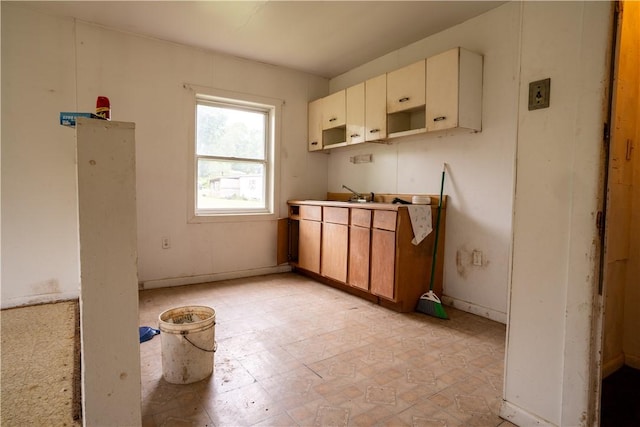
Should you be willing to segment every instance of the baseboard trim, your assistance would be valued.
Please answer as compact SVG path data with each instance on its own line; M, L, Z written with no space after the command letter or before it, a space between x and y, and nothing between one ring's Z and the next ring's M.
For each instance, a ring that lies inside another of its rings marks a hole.
M499 416L504 419L518 426L537 426L554 427L555 425L534 415L512 403L503 400L500 410Z
M54 303L79 299L79 291L77 292L70 292L38 295L19 297L6 300L2 300L0 305L1 309L4 309L43 304Z
M290 272L292 269L290 265L279 266L228 272L184 277L158 279L139 282L139 290L162 288L212 282L256 276L279 273Z
M446 295L442 295L442 302L446 305L483 317L505 324L507 323L507 314L485 307L480 306L469 302L463 301Z
M602 366L602 377L603 379L607 377L612 374L625 365L625 354L622 353L610 360L603 363Z
M624 356L624 363L628 366L635 369L640 369L640 356L637 356L626 354Z

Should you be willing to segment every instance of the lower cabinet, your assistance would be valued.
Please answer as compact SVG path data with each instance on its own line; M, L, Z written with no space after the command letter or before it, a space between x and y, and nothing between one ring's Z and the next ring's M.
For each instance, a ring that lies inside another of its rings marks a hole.
M321 259L321 274L325 276L343 283L347 281L347 266L348 244L348 226L343 224L323 223Z
M346 290L353 289L353 293L377 301L380 305L402 312L414 311L420 295L428 290L431 269L435 268L434 292L441 297L442 292L445 216L445 208L442 212L436 266L432 265L435 232L430 233L419 245L412 244L413 234L408 209L402 205L391 208L360 208L304 205L292 206L290 201L290 221L295 224L297 253L289 257L297 268L315 274L319 280ZM437 207L432 205L432 225L435 226Z
M348 232L349 216L349 208L337 207L322 207L322 235L321 258L321 275L345 284L347 278Z
M299 206L299 231L298 254L298 266L304 269L317 274L320 274L321 242L321 231L322 227L321 218L321 207L315 206Z
M395 256L396 252L395 237L395 232L391 231L376 229L372 229L371 256L371 293L393 300L395 296Z
M373 222L371 252L371 293L393 300L396 296L395 288L396 288L395 274L396 264L396 238L397 218L398 212L392 211L377 210L373 212Z
M347 283L351 286L367 291L369 290L371 234L371 210L365 209L351 209L351 220L349 230L349 247L348 270L348 278Z
M321 223L307 220L300 220L299 225L299 247L298 264L300 268L319 274L320 272L320 261Z

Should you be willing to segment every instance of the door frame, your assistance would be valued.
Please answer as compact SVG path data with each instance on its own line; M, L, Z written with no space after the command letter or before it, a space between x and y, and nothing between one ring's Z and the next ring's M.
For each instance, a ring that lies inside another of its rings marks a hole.
M607 250L607 241L611 232L611 227L616 226L609 219L611 211L610 194L610 174L612 166L611 148L617 136L615 130L616 105L615 101L618 88L618 80L621 37L623 25L624 0L614 0L613 5L611 39L611 45L609 59L609 93L604 105L607 121L604 126L601 182L601 207L598 213L599 247L598 284L597 293L594 297L596 308L593 324L593 330L594 350L591 356L591 372L592 398L589 404L591 416L591 425L600 426L601 410L601 398L604 361L604 350L606 306L607 276L608 269L606 260Z

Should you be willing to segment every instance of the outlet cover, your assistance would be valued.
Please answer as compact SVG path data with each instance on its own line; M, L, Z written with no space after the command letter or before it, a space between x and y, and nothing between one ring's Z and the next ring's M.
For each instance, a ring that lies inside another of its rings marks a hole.
M529 85L528 110L533 110L545 108L548 108L550 104L550 78L546 79L532 82Z
M167 237L162 237L161 242L162 249L169 249L170 247L170 239Z
M472 253L472 262L474 266L482 266L483 264L483 254L482 252L478 250L474 250Z

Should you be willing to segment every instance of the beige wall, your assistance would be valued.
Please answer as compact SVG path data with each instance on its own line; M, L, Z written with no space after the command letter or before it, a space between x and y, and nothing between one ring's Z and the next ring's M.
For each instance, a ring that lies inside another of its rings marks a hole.
M307 153L307 101L327 94L328 80L300 72L116 31L81 22L34 12L18 2L2 2L2 307L78 297L79 288L79 263L76 168L74 130L58 125L60 111L94 111L97 95L109 96L113 120L136 122L137 191L139 279L151 286L164 286L270 272L276 267L276 220L266 221L188 224L187 217L189 123L192 119L185 100L189 93L183 88L184 83L284 100L282 122L278 182L281 196L276 201L277 214L286 215L286 199L326 196L327 169L326 156ZM161 249L161 237L171 238L171 249Z
M444 275L445 303L501 322L506 323L511 249L515 157L518 117L520 4L512 2L451 28L378 58L331 80L331 91L336 91L458 46L483 55L482 133L423 134L394 140L389 144L372 144L333 150L329 158L329 191L340 191L342 183L363 192L388 193L423 193L438 194L443 163L447 163L444 192L447 196L447 224L445 240ZM373 163L355 165L349 161L350 155L373 154ZM482 266L472 265L473 250L482 250L485 259Z
M588 421L591 397L592 320L596 310L598 251L596 221L600 188L602 129L606 99L611 16L610 2L510 2L487 13L363 65L331 80L331 93L457 45L484 54L482 132L474 135L414 136L387 145L354 147L349 150L334 150L329 159L329 189L337 192L343 183L368 192L437 192L442 162L451 165L444 191L448 194L444 292L450 302L481 315L494 318L509 317L505 385L505 404L501 414L520 425L580 425ZM543 110L527 111L528 82L551 77L551 107ZM457 265L456 259L470 249L481 249L488 257L489 265L478 268ZM374 161L364 165L349 164L348 157L372 152Z
M594 302L597 292L598 258L596 218L601 194L601 166L602 128L605 121L604 107L607 99L608 65L611 25L611 3L586 2L522 2L520 101L518 128L512 277L505 373L505 401L501 414L519 425L543 425L576 426L589 425L594 414L590 404L594 398L590 358L597 353L593 340L592 319L599 314ZM551 77L550 108L527 111L528 82Z

